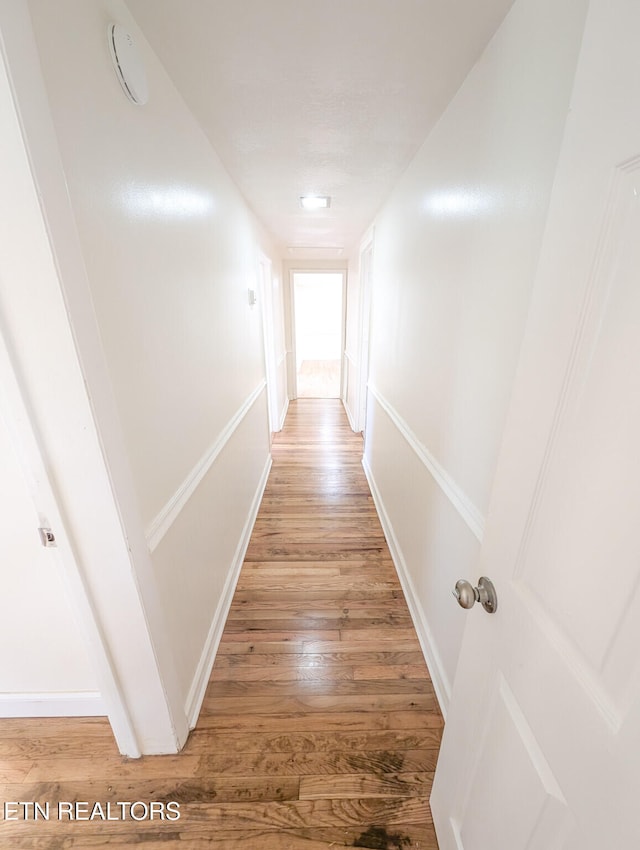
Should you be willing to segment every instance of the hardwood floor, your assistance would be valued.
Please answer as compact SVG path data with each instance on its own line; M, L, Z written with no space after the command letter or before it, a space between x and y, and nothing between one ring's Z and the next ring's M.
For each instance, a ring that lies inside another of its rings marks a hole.
M180 755L127 760L117 755L107 722L99 719L0 720L0 816L3 801L146 801L180 802L180 820L102 821L9 821L0 823L0 847L21 850L143 846L148 850L205 850L323 850L347 846L384 850L436 850L428 800L443 722L360 462L363 441L349 429L340 401L300 400L291 404L285 429L273 441L274 464L243 567L197 727Z
M332 398L337 399L340 395L340 360L304 360L301 364L297 376L297 394L299 398Z

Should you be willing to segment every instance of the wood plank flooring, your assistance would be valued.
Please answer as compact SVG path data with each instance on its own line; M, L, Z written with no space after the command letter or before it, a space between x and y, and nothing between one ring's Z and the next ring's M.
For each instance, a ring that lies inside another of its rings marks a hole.
M179 801L181 820L60 822L56 819L0 822L0 846L18 850L65 850L108 846L116 850L141 845L148 850L241 850L323 850L348 846L383 850L437 850L428 802L443 722L361 466L362 440L350 430L339 401L305 399L292 403L284 430L273 440L274 465L255 526L198 723L181 755L127 760L117 755L107 722L100 719L0 720L0 817L3 801Z
M330 398L337 399L340 394L340 360L303 360L297 373L297 393L299 398Z

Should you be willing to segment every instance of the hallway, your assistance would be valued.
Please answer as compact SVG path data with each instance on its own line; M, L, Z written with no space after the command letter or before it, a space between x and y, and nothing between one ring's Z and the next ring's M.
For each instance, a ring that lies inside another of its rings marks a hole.
M306 399L291 403L284 430L273 441L273 464L197 726L180 756L161 756L132 761L118 756L107 722L100 719L3 720L1 724L0 796L4 800L60 801L179 801L181 820L67 823L36 821L1 822L0 844L18 849L142 845L148 850L167 850L174 845L187 848L301 850L348 846L404 850L434 850L436 844L427 803L443 722L361 465L362 439L350 430L340 401Z
M0 179L6 204L0 219L0 641L0 850L89 850L93 847L294 850L348 847L427 850L447 850L588 850L640 848L640 821L633 816L640 788L640 567L636 528L640 505L640 287L640 111L627 108L640 97L640 3L632 0L349 0L236 0L183 4L173 0L6 0L0 3ZM300 293L335 281L331 310ZM60 817L55 803L79 807L78 817Z

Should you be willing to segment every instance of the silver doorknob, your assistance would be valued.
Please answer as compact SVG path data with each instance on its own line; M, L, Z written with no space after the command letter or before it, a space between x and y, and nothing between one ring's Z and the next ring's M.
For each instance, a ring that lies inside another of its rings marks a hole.
M493 584L489 578L481 577L478 582L478 586L474 587L470 582L462 579L457 582L452 592L458 603L462 608L469 609L473 607L476 602L479 602L488 613L494 613L497 609L497 595Z

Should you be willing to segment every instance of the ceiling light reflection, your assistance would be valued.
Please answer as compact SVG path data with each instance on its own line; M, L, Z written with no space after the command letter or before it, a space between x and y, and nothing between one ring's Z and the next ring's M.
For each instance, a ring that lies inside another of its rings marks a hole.
M174 185L170 186L128 185L123 193L122 197L124 205L128 213L136 217L151 218L185 218L204 217L211 213L215 206L213 197L204 191L187 186Z
M492 199L488 194L478 191L473 191L462 189L454 189L430 194L424 199L423 210L433 216L439 218L473 218L488 212L493 206Z

